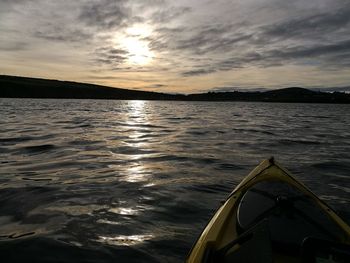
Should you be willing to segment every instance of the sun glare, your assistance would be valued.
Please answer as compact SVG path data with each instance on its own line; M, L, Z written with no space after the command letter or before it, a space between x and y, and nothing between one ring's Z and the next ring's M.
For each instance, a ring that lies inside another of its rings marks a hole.
M150 63L154 56L152 51L148 48L148 42L143 39L147 37L151 34L151 30L149 28L142 26L135 26L127 29L126 32L126 36L121 39L121 43L124 48L128 51L129 55L128 60L130 64L139 65L145 65Z
M129 54L129 62L133 64L142 65L148 64L152 59L152 53L149 49L147 43L144 42L138 39L133 37L130 37L123 40L126 49L128 50Z

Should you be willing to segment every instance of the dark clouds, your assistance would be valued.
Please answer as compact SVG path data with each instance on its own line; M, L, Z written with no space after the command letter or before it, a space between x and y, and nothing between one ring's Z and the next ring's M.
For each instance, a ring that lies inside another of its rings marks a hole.
M241 43L250 39L253 36L251 35L239 32L235 32L231 25L211 25L203 27L193 31L193 35L186 39L179 40L175 48L181 50L188 49L196 54L201 55L205 55L209 53L217 52L221 53L227 51L231 51L235 46L237 44Z
M208 74L212 73L216 71L214 68L208 68L204 69L199 69L186 71L181 74L186 77L192 76L196 76L201 75Z
M163 24L178 18L187 13L191 12L192 9L188 7L181 7L177 8L163 8L159 10L158 10L152 14L151 19L152 22L158 24Z
M266 27L263 33L268 36L272 37L276 37L280 39L298 38L303 39L308 39L312 38L321 39L327 38L327 34L333 34L339 31L347 30L343 33L349 33L350 13L350 4L346 4L346 5L339 7L339 9L332 12L324 12L316 14L312 14L308 16L299 18L293 18L289 20L276 25L271 25Z
M345 41L339 42L335 44L316 45L308 47L300 46L287 48L283 50L276 50L266 53L266 59L279 59L288 60L292 59L311 58L322 58L327 59L331 56L335 54L335 55L344 54L350 54L350 39ZM337 61L340 63L342 61Z
M113 68L117 67L125 62L128 58L129 52L123 49L121 49L115 48L111 46L105 46L107 47L102 47L95 50L93 54L92 54L94 58L94 61L103 65L107 64L108 65L112 66Z
M48 40L57 41L78 42L87 44L99 35L114 29L119 30L127 26L127 22L130 17L129 12L131 11L123 4L127 1L109 0L102 0L98 1L77 1L73 4L69 3L65 5L56 4L57 9L52 10L52 20L45 24L39 26L34 35L36 37Z
M79 16L79 20L86 23L87 26L96 27L103 30L106 30L121 26L127 19L130 16L128 8L123 4L127 1L117 0L102 0L98 1L93 1L81 6L81 12Z
M345 4L328 13L324 9L315 14L311 13L301 17L293 16L287 17L278 24L270 24L258 26L243 25L239 28L235 25L220 24L204 25L198 29L188 38L178 38L175 44L170 45L175 49L179 49L194 55L202 55L214 57L217 62L206 64L195 64L191 70L183 71L182 76L193 76L202 75L254 66L255 67L272 67L290 64L306 64L312 61L313 65L323 68L330 67L349 68L350 52L349 46L350 40L350 4ZM161 46L170 47L164 41ZM222 58L220 54L227 54ZM161 39L167 39L164 35ZM153 43L156 49L157 44Z
M205 65L205 69L201 69L183 72L183 76L189 76L207 74L218 71L225 71L237 68L241 68L253 65L257 67L266 67L279 66L291 63L310 63L311 58L317 65L325 67L350 67L350 40L346 40L335 44L325 44L313 45L308 47L304 46L288 47L281 49L276 49L260 53L254 52L220 61L214 65Z

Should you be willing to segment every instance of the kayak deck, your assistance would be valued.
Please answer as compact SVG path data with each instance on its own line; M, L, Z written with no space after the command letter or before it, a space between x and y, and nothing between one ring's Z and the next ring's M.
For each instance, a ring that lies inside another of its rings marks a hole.
M350 243L350 228L337 214L301 183L292 177L289 172L270 159L264 161L256 168L235 188L226 201L217 211L204 230L192 249L187 259L188 263L205 262L317 262L310 259L327 258L330 254L323 256L318 254L327 251L326 247L336 247L344 254L348 247L341 249ZM328 262L344 262L342 261L324 261ZM317 250L322 247L322 251Z

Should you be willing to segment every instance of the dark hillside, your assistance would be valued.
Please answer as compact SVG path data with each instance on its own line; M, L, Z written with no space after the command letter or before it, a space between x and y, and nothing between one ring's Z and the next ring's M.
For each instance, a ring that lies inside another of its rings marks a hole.
M133 99L158 100L175 99L175 96L169 94L122 89L90 84L72 82L52 80L19 77L7 76L0 76L0 97L23 98L64 98L87 99Z
M237 91L231 92L212 92L196 94L184 95L179 94L175 95L163 93L129 90L109 87L98 85L64 81L8 76L0 76L0 97L15 98L61 98L84 99L99 99L152 100L171 100L204 101L250 101L273 102L283 102L294 103L298 102L305 103L350 103L350 94L339 92L328 93L326 92L317 92L302 88L296 87L274 90L263 92L241 92Z

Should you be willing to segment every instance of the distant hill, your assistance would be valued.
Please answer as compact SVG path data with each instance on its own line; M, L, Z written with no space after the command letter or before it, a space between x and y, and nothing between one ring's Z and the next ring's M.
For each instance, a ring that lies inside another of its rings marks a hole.
M177 94L177 95L153 92L139 91L115 88L98 85L65 81L51 80L34 78L20 77L0 75L0 97L9 98L63 98L86 99L101 99L150 100L172 100L195 101L250 101L273 102L283 102L294 103L298 102L305 103L350 103L350 94L339 92L333 92L333 93L314 91L298 87L293 87L275 90L260 92L243 92L239 91L229 92L213 92L185 95Z
M199 94L192 94L187 97L192 100L215 101L249 101L272 102L302 103L350 103L350 94L339 92L327 93L329 92L318 92L298 87L292 87L288 88L274 90L261 92L242 92L238 91L232 92L211 92Z
M17 98L64 98L87 99L124 99L161 100L177 99L174 95L153 92L139 91L115 88L91 84L63 81L42 79L34 78L20 77L0 75L0 97Z

